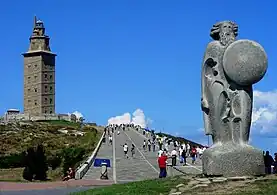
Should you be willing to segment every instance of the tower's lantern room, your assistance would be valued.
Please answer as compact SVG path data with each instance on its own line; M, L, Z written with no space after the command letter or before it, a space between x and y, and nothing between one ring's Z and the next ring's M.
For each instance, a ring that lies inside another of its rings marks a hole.
M43 21L39 20L38 21L36 17L34 17L34 25L33 32L33 36L45 36L45 30Z

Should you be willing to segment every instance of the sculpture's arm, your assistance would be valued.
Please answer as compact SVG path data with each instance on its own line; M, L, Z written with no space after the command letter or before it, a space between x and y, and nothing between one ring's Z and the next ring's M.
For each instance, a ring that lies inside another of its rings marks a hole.
M202 96L201 101L201 108L203 112L205 109L209 109L207 100L205 97L205 100Z
M211 114L213 108L209 104L214 101L213 100L213 96L211 90L212 84L215 80L214 69L217 64L217 53L218 49L217 48L219 47L218 43L214 41L214 42L209 43L206 49L202 65L201 86L201 108L203 112L204 122L205 131L206 135L213 135L213 131L211 118L210 114Z
M210 86L210 85L213 81L213 69L214 67L217 63L211 55L212 51L211 52L211 48L214 44L214 42L213 42L209 44L206 50L202 65L202 73L201 80L202 82L201 87L202 91L201 104L202 111L207 111L208 108L209 110L208 99L207 90Z

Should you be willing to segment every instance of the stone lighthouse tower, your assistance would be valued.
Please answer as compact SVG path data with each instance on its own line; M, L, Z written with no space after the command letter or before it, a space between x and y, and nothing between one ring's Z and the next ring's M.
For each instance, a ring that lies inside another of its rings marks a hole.
M30 38L29 37L30 43L29 48L27 52L23 54L24 58L24 113L37 116L45 114L55 114L55 60L56 54L52 53L49 45L50 39L45 33L44 23L40 20L34 17L34 21L33 32Z

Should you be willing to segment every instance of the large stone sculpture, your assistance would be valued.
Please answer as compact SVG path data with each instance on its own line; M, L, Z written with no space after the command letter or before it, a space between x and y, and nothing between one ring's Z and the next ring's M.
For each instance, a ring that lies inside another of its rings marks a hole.
M262 79L266 72L267 68L267 57L265 52L261 45L253 41L247 40L235 40L238 33L238 27L233 21L224 21L214 24L209 35L215 40L208 44L205 54L202 69L202 90L201 107L203 112L205 132L207 135L211 135L213 141L213 145L205 151L202 157L203 167L203 173L208 176L238 176L263 175L265 171L262 151L253 147L248 144L250 130L252 110L253 96L252 85Z

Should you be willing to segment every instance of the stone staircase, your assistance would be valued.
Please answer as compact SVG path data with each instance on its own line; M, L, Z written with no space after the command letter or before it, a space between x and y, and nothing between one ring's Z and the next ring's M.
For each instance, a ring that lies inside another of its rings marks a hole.
M108 168L108 174L109 180L112 180L113 178L113 167L112 169L113 163L113 147L108 142L108 137L106 137L106 142L101 144L100 148L97 154L96 158L105 159L109 159L112 167ZM93 164L92 165L87 172L83 178L84 179L100 179L101 173L101 167L94 167Z
M108 170L108 174L109 180L113 180L114 177L117 183L123 183L132 181L136 181L154 178L157 178L159 174L159 169L157 161L158 146L156 146L156 151L144 151L142 145L143 147L143 141L148 139L139 131L134 130L136 129L127 128L127 130L121 132L119 135L115 134L114 137L115 146L114 150L115 154L115 167L113 167L113 145L108 144L108 137L106 137L106 143L102 143L102 144L97 154L96 158L110 159L111 166ZM188 158L189 165L185 166L179 165L174 169L169 167L168 170L169 175L179 175L183 174L182 172L194 174L198 174L201 173L201 164L202 164L200 160L196 161L196 165L191 165L191 160L192 159ZM94 167L93 164L83 178L84 179L100 179L101 173L101 167ZM126 142L129 148L128 154L129 158L125 158L123 150L123 146ZM135 146L135 156L131 158L131 147L133 143ZM169 148L170 152L173 148L170 144Z

